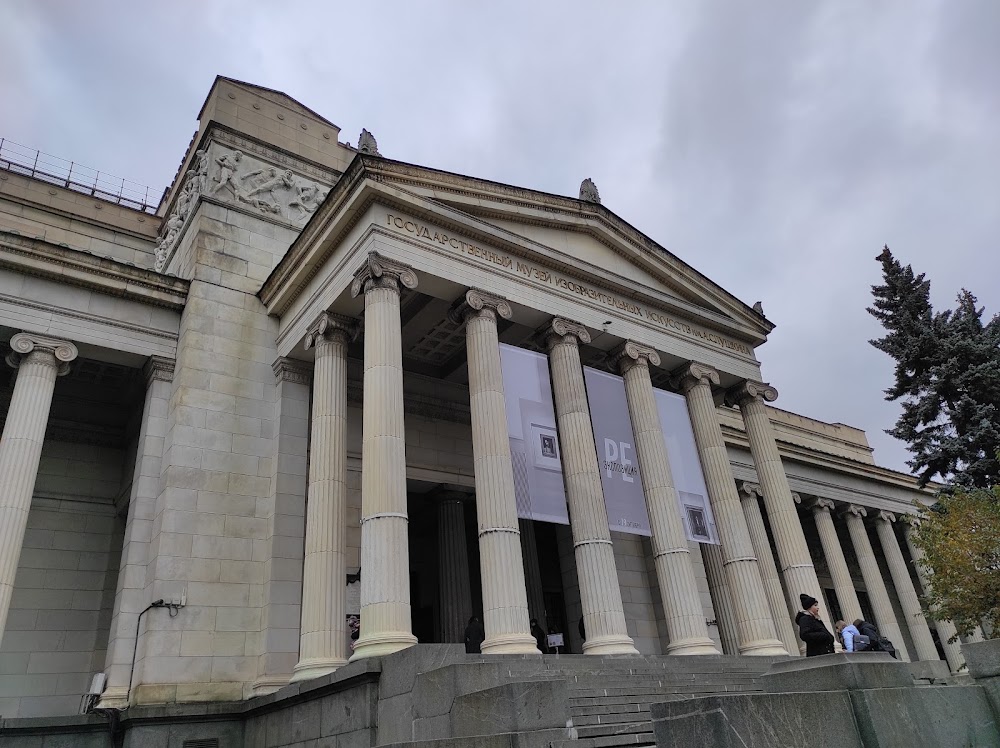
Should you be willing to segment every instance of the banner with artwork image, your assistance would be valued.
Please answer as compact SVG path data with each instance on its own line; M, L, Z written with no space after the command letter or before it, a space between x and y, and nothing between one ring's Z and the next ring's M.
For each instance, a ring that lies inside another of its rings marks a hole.
M635 446L635 442L624 384L622 377L584 366L584 376L588 397L609 526L614 531L649 536L651 532Z
M692 427L685 396L658 389L653 389L659 413L673 479L678 494L679 508L689 540L707 544L719 544L718 536Z
M501 343L500 354L506 409L506 416L513 469L517 509L519 518L563 524L569 524L556 421L547 356Z

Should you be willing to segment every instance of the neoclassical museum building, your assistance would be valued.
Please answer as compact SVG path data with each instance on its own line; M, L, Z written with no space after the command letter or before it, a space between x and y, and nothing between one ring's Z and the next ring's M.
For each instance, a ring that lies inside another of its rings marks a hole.
M872 620L905 659L956 672L963 663L950 624L925 620L918 597L928 581L914 563L908 518L934 495L907 475L875 465L864 431L775 408L781 382L762 383L757 352L775 325L684 261L685 247L668 250L606 208L589 178L570 197L545 193L384 158L367 130L353 147L331 122L280 92L221 77L214 82L173 182L158 201L27 158L0 142L0 331L7 365L0 376L4 421L0 458L0 713L5 718L75 715L91 687L99 707L247 701L415 646L462 642L472 616L483 623L482 655L538 655L537 631L562 654L800 656L794 619L803 593L817 598L828 629L837 618Z

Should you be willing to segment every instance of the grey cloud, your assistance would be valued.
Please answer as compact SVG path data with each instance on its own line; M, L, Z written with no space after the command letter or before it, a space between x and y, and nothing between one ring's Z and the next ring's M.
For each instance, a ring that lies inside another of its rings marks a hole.
M261 5L187 0L151 5L103 1L84 3L12 0L0 30L0 135L163 189L174 174L214 75L223 74L285 91L343 127L342 138L355 141L362 126L372 130L389 157L569 195L586 175L595 178L606 205L749 304L760 298L777 329L759 353L766 375L783 393L778 405L801 413L865 428L881 463L904 470L904 449L881 432L895 421L896 407L881 400L891 375L890 361L866 344L880 329L864 310L879 269L873 259L884 242L932 278L935 303L947 305L964 284L992 311L1000 306L995 280L1000 274L997 162L1000 52L1000 7L990 1L761 3L697 2L633 5L586 2L475 4L461 2Z

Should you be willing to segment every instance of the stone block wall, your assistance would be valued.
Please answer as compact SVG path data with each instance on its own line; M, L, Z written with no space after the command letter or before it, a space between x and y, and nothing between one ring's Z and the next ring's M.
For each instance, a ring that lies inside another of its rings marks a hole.
M0 648L0 713L5 717L27 717L72 714L78 712L81 695L88 690L93 673L103 671L122 541L122 527L110 500L102 501L35 497L31 508L6 630ZM50 473L38 482L59 483L58 479L73 480L71 473L57 477ZM52 446L79 447L83 445L46 445L51 456ZM51 471L53 463L51 458L47 463Z

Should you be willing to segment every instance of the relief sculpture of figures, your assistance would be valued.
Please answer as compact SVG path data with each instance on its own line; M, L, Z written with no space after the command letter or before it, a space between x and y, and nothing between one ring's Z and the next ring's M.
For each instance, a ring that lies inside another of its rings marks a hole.
M316 209L326 198L328 191L322 189L317 185L298 185L296 188L298 193L297 197L293 198L288 204L290 210L294 208L298 211L297 217L301 219L305 218L316 210Z
M213 190L213 194L217 193L227 186L232 190L234 197L239 197L242 191L236 179L236 175L238 171L242 155L241 151L236 151L230 154L225 154L215 160L220 165L220 173L216 180L218 183Z
M172 212L163 225L161 236L155 254L155 269L163 271L188 217L192 214L199 195L205 193L209 180L209 169L213 162L218 165L218 174L211 179L213 186L207 194L223 200L228 191L236 201L252 206L263 213L279 216L292 223L304 223L325 199L329 190L322 185L302 178L289 169L281 169L263 162L252 156L246 156L239 150L217 152L213 157L206 148L196 151Z

